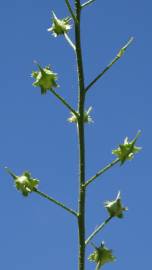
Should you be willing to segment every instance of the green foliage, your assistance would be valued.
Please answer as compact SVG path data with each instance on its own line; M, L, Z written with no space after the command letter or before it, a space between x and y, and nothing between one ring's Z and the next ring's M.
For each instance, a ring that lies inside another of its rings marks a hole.
M115 200L111 201L106 201L104 204L104 205L108 212L111 217L114 217L123 218L123 211L129 210L125 207L123 207L121 200L121 196L119 191L117 197Z
M34 81L33 86L42 88L41 89L41 94L46 94L47 91L53 88L59 87L58 86L58 84L56 82L57 78L57 74L53 72L50 68L50 66L45 66L47 67L43 68L38 64L37 65L40 71L33 71L31 76L35 79L35 83Z
M135 146L135 144L137 140L141 133L140 131L139 131L136 136L133 140L129 142L128 139L128 137L126 137L123 144L120 144L118 148L113 150L112 149L112 154L116 155L120 160L121 164L124 164L125 162L125 161L133 159L134 155L134 154L138 153L141 149L141 147L139 147Z
M115 261L115 258L112 253L112 250L108 249L104 244L104 242L102 242L100 247L95 247L94 245L95 250L88 258L88 260L96 263L97 265L96 270L99 270L104 264Z

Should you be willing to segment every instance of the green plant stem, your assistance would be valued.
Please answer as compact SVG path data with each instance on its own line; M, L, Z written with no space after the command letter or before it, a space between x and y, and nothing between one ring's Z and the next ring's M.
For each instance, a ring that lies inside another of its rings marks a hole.
M50 89L51 93L59 99L72 113L78 118L79 115L78 114L71 106L70 104L69 106L69 103L57 93L52 89Z
M124 47L122 47L120 51L119 51L117 55L109 64L94 80L86 87L85 92L87 92L100 78L114 65L123 55L125 51L132 42L133 41L133 37L131 37Z
M67 41L69 44L73 49L75 52L76 48L75 45L70 38L67 33L64 33L64 36Z
M85 182L84 187L86 187L95 180L97 180L95 179L104 173L115 165L120 162L120 159L118 158L114 160L110 163L100 170L93 176Z
M112 218L111 216L107 218L103 223L99 225L87 239L85 242L85 246L86 245L94 238L96 234L104 228L106 224L108 224Z
M77 212L69 208L62 203L51 197L46 194L35 188L33 191L38 194L42 197L49 200L50 201L59 206L68 212L74 215L74 216L78 216Z
M16 180L17 178L17 176L6 166L1 167L11 176L12 176L13 180Z
M90 0L81 5L81 8L83 8L91 4L97 0Z
M85 102L84 79L83 64L81 46L80 21L81 14L81 7L80 0L75 0L75 9L77 21L77 24L75 24L75 33L76 55L77 64L78 84L78 110L79 114L78 125L77 124L78 130L79 152L79 188L78 209L78 227L79 243L79 247L78 268L80 270L85 270L85 189L83 185L84 185L85 179L85 148L84 127L84 104Z
M96 266L95 270L99 270L101 267L100 262L98 262Z
M71 15L75 23L77 23L77 19L74 13L70 4L69 0L65 0L66 4Z

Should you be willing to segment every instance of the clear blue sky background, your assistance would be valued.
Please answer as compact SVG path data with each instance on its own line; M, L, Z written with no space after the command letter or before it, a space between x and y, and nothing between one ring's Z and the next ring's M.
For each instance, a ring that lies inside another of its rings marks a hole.
M151 269L151 230L152 226L151 207L151 195L152 191L151 176L151 146L152 130L151 125L152 105L151 78L152 41L151 16L152 4L150 0L140 1L103 1L97 0L94 4L83 11L82 18L82 43L84 58L86 84L92 80L109 62L132 34L136 39L123 57L88 93L86 108L93 106L92 116L95 124L86 126L86 156L87 164L86 172L87 178L92 176L98 170L114 159L110 152L128 136L132 139L138 130L142 129L142 135L138 142L143 148L142 152L136 156L134 160L121 167L117 166L88 188L87 195L87 235L108 216L102 204L105 200L115 198L118 190L121 190L124 204L130 209L122 220L115 219L93 240L97 246L104 240L107 246L113 250L117 260L114 264L108 264L103 268L108 270L117 269ZM78 177L76 127L66 121L70 113L49 93L45 96L40 96L40 89L32 86L31 72L36 69L32 60L36 60L43 66L50 63L54 71L58 73L60 87L57 91L66 98L76 107L77 97L76 72L75 56L72 50L63 38L53 38L46 30L50 25L50 14L53 9L59 17L67 16L68 12L63 0L38 0L18 1L0 0L0 31L1 35L0 48L0 123L1 127L0 136L0 161L2 165L6 165L19 175L25 170L29 170L33 176L40 179L39 189L66 203L75 209L77 205ZM0 269L26 270L77 269L77 229L75 218L69 215L61 209L35 194L31 194L28 198L24 198L14 187L11 179L1 168L0 175ZM87 270L94 269L95 265L87 262ZM92 250L92 246L87 247L87 256Z

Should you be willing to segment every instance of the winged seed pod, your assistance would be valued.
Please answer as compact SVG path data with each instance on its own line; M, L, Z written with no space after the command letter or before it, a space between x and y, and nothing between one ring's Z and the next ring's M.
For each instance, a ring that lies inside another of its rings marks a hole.
M136 136L133 140L129 142L128 137L126 137L123 144L120 144L118 148L113 150L112 149L112 154L116 155L119 159L121 163L121 165L125 163L125 161L133 159L134 155L134 154L138 153L141 149L141 147L139 147L135 146L135 144L137 140L141 133L139 130Z
M24 173L20 176L18 176L11 172L11 170L7 168L5 168L7 172L11 175L14 181L15 185L18 191L19 190L22 194L23 196L27 197L32 191L36 190L37 185L39 184L39 180L35 178L32 178L31 174L27 171L23 172Z
M50 68L50 66L45 66L47 67L43 68L38 64L37 65L39 69L38 71L33 71L31 77L33 77L35 79L35 83L34 81L33 86L42 88L41 89L41 94L46 94L47 91L53 88L59 87L58 86L58 84L56 82L57 78L57 74L53 72Z
M88 258L88 260L96 263L97 264L96 269L97 270L99 270L104 264L115 261L116 258L113 256L112 251L113 250L108 249L104 244L104 242L102 242L101 245L102 246L96 247L93 245L95 249L95 251L91 254L90 255Z
M123 206L122 204L120 191L119 191L115 200L111 201L106 201L104 204L104 205L108 212L110 216L110 217L114 217L123 218L123 212L128 210L128 208Z
M49 28L48 29L49 32L52 32L52 34L55 38L56 37L60 35L63 35L68 32L71 28L71 25L69 23L71 19L72 18L68 17L62 19L58 19L54 12L52 11L53 16L52 19L52 26Z

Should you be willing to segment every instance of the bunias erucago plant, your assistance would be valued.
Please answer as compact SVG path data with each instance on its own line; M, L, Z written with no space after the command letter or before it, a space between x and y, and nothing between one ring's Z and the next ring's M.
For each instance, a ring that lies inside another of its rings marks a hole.
M39 70L37 71L33 71L31 75L35 80L35 83L34 81L33 86L42 88L41 89L41 94L46 94L47 91L55 88L59 86L58 85L56 82L57 78L57 74L52 71L50 67L51 66L45 66L47 67L43 68L38 64L37 65Z
M80 21L80 10L94 1L95 0L90 0L83 4L78 0L75 1L75 10L71 5L69 0L65 0L67 6L72 17L67 17L60 19L52 11L52 24L48 31L51 32L54 37L64 36L68 43L75 51L78 75L78 85L80 90L79 95L78 104L79 111L77 111L64 99L54 89L58 87L57 80L57 75L50 66L42 67L37 63L38 70L32 72L32 76L34 79L33 86L41 88L41 94L45 94L49 91L51 92L70 110L71 114L68 121L77 125L79 129L78 135L79 143L79 150L80 154L79 161L79 193L80 195L78 199L79 207L77 211L75 211L64 204L56 200L44 193L38 190L37 185L38 187L39 179L33 178L29 172L25 171L22 175L18 176L13 173L7 168L7 172L12 176L16 189L22 193L22 195L27 197L30 193L34 192L54 203L73 215L77 218L78 229L80 237L79 238L79 270L85 270L85 247L99 231L101 231L106 224L113 218L122 218L124 212L128 209L122 205L120 193L119 191L115 200L105 202L105 207L108 213L108 218L85 240L85 194L87 186L91 183L98 177L119 162L122 164L128 160L132 159L135 154L139 152L141 148L134 146L140 134L139 132L133 141L129 141L127 137L122 145L121 143L118 148L111 152L118 157L114 161L98 172L86 182L85 175L85 148L84 123L89 123L93 122L90 114L92 107L87 110L84 109L84 104L85 96L88 90L120 59L134 38L130 38L126 45L122 48L116 56L105 69L100 72L98 76L85 87L85 75L83 71L83 59L81 50ZM106 247L103 241L99 247L94 246L94 252L89 256L89 260L96 263L96 270L98 270L107 263L112 262L115 260L111 250ZM68 35L68 33L71 28L70 22L71 18L74 20L75 31L75 42L74 44Z
M16 187L16 189L22 193L22 195L27 197L30 193L37 190L37 187L39 183L39 180L37 179L32 177L31 174L27 171L23 172L23 174L19 176L15 175L11 170L6 167L6 171L10 174L14 181L14 183Z

